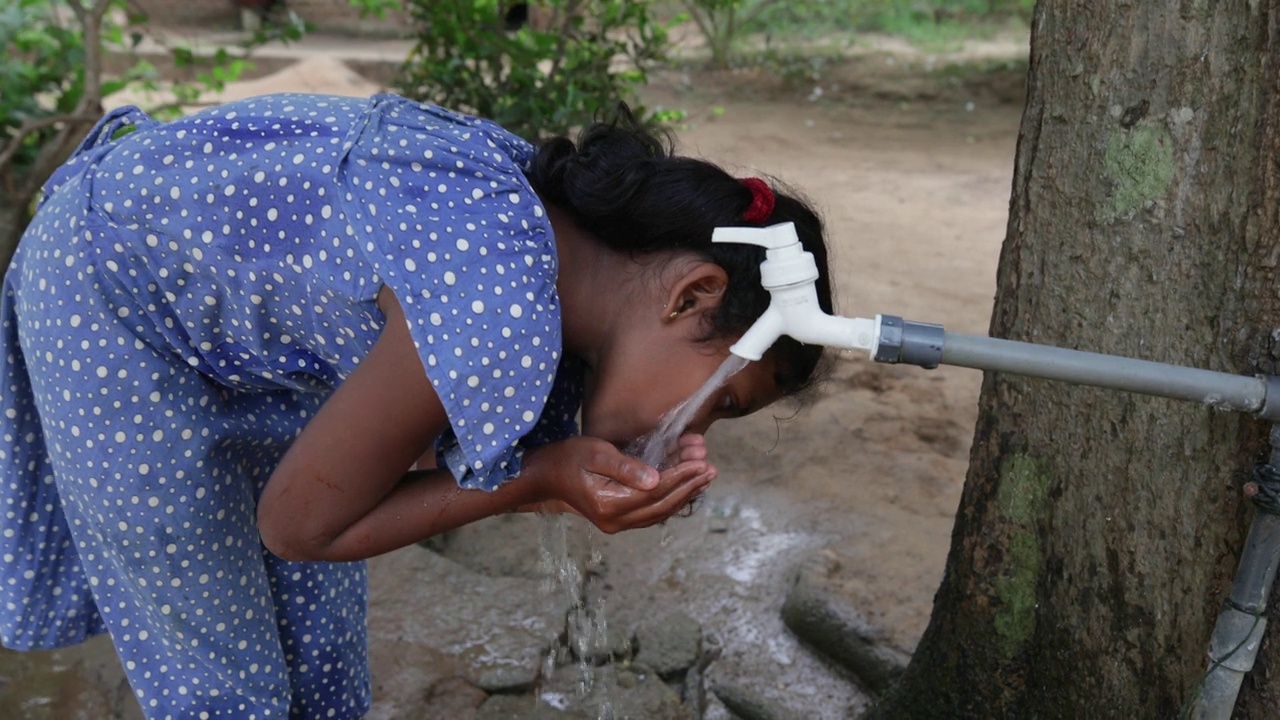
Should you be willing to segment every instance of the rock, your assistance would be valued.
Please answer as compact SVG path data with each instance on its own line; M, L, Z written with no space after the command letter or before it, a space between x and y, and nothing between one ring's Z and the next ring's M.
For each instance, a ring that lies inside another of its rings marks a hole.
M576 664L557 669L540 687L536 696L532 694L490 696L476 713L475 720L596 720L600 718L634 718L638 720L695 720L696 716L682 703L677 695L652 672L637 668L617 666L591 667L586 669Z
M702 627L696 620L681 612L676 612L640 626L635 632L636 662L652 668L664 679L671 679L682 675L699 660L702 644Z
M374 703L365 720L393 720L404 717L426 717L432 690L437 683L450 678L463 677L467 672L467 667L445 653L421 643L384 639L371 646L370 660Z
M566 643L571 651L573 658L597 665L606 663L616 659L625 659L630 657L632 649L632 642L629 634L620 628L605 621L601 606L588 604L588 607L576 607L570 610L566 622Z
M0 648L0 718L55 718L59 720L96 720L100 718L112 718L116 720L142 720L143 714L137 699L129 688L109 637L101 635L75 646L54 650L16 651Z
M438 554L413 546L372 559L369 564L370 582L369 647L374 680L381 688L371 717L418 717L427 689L444 677L461 677L482 688L492 691L524 690L533 685L551 644L563 632L566 603L560 596L543 593L540 582L516 577L492 577L476 573Z
M427 547L479 573L492 577L519 577L540 581L548 576L542 562L539 517L534 514L501 514L469 524L430 539L425 543Z
M637 674L628 669L618 669L618 683L615 687L615 717L630 718L644 718L648 720L693 720L695 716L689 707L684 705L677 693L652 674ZM621 690L624 676L627 680L625 692ZM603 717L599 714L592 714L590 718Z
M539 690L542 706L562 708L562 714L552 717L590 720L605 717L651 720L694 720L695 716L681 701L678 695L653 672L640 666L625 666L613 665L589 668L590 687L583 693L584 675L582 666L571 665L558 669Z
M713 692L729 711L742 720L801 720L798 715L765 699L746 688L736 685L724 683L717 683L712 688Z
M541 702L533 695L491 695L476 712L475 720L562 720L567 717L564 713Z
M537 681L540 673L540 662L530 662L526 660L507 663L494 662L480 670L475 680L476 686L488 693L521 693L532 689Z
M681 686L681 696L686 705L690 707L695 717L704 717L707 708L706 685L705 675L708 667L720 657L723 649L715 637L711 636L705 639L702 650L695 664L686 671Z
M879 635L847 601L828 587L828 578L839 566L832 555L819 552L802 561L795 582L781 609L782 618L787 627L806 643L853 674L864 688L877 695L883 694L901 675L909 659L905 653L881 642Z
M486 702L488 696L484 691L461 678L449 677L438 681L429 688L424 701L422 720L471 720L476 717L478 708Z

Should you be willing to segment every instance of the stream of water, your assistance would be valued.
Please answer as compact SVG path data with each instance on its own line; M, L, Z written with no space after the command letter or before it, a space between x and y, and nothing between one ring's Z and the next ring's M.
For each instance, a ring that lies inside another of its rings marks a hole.
M562 516L544 515L540 540L541 563L548 580L544 590L550 593L562 593L569 610L566 625L566 648L577 661L580 681L577 689L580 697L590 693L596 680L595 663L605 658L603 680L609 685L612 676L609 658L610 640L604 605L597 593L587 592L588 574L585 569L587 559L574 557L568 548L566 519ZM748 364L748 360L731 355L698 391L663 416L657 428L631 445L626 452L657 468L663 468L678 439L707 400L733 376ZM597 707L597 720L614 720L614 709L609 686L605 686L601 703ZM558 665L568 659L559 657L559 643L553 643L544 665L544 676L550 676ZM560 707L565 699L544 693L539 700L554 707ZM598 551L592 550L594 560L598 563Z
M656 429L639 439L628 448L628 454L638 458L655 468L662 469L666 466L666 459L693 418L711 396L725 384L729 378L747 366L749 360L730 354L719 368L696 393L664 415Z

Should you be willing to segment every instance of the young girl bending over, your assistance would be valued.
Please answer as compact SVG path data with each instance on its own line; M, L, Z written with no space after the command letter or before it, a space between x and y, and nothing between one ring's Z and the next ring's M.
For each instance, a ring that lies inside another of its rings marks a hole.
M809 207L755 179L740 181L704 161L674 156L666 142L642 129L623 109L614 120L536 148L487 121L384 94L367 100L311 95L274 95L233 102L162 125L131 107L109 114L53 179L4 279L0 475L0 638L11 649L54 648L109 631L137 698L148 718L360 717L371 705L365 632L365 559L496 513L545 507L580 513L607 533L662 522L704 490L716 475L700 434L716 419L746 415L804 387L822 351L784 338L707 402L661 472L621 452L709 378L770 299L759 283L760 248L710 243L713 227L793 222L827 277L821 223ZM407 472L425 453L436 466Z

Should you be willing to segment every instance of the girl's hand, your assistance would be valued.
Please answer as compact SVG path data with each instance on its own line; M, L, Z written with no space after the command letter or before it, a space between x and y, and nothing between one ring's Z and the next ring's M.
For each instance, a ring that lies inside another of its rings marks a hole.
M681 442L672 457L677 463L660 473L637 459L629 457L608 442L588 437L573 438L529 451L525 457L525 471L531 474L542 487L540 494L553 506L558 502L588 519L604 532L611 533L653 525L669 518L705 489L717 474L716 469L705 461L706 451L700 436L689 436L692 440Z
M704 436L690 433L682 435L678 438L675 446L667 456L664 462L664 467L671 468L678 466L681 462L688 462L705 461L708 456L708 450L706 446Z

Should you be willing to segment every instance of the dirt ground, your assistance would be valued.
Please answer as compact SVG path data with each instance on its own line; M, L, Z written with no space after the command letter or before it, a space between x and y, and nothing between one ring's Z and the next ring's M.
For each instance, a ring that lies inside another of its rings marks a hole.
M727 648L716 671L740 679L774 677L777 682L756 689L809 717L846 717L866 699L846 696L838 678L825 675L779 625L774 615L796 560L817 549L838 558L841 570L833 578L849 601L895 646L912 651L925 626L942 573L971 445L981 373L957 368L923 369L875 364L851 353L837 353L831 378L798 414L787 408L713 428L709 445L723 472L702 512L738 518L725 537L669 528L664 545L610 537L611 547L626 543L657 553L679 550L683 558L656 563L639 551L632 562L670 568L703 567L698 583L685 582L665 600L686 605L730 637L745 624L760 626L763 637ZM906 51L868 55L830 72L811 86L795 87L749 74L695 77L689 82L651 89L650 100L689 110L689 124L679 137L684 150L716 160L742 174L762 171L801 188L822 209L829 232L839 312L860 318L885 313L943 325L950 331L986 334L992 302L999 251L1005 232L1022 95L1021 71L1000 61L980 60L964 71L928 71L935 60ZM696 584L717 584L716 562L731 579L726 593L691 590Z
M967 462L981 375L952 367L930 371L872 364L866 357L836 353L831 378L799 413L787 407L712 429L710 446L723 473L696 515L661 528L600 539L611 559L613 618L620 623L656 612L652 602L683 609L726 640L720 671L725 676L771 677L770 693L785 704L845 708L863 703L856 691L833 689L841 680L819 669L773 619L794 561L820 548L840 559L842 590L889 642L909 652L923 631L943 567ZM712 159L741 175L765 173L802 189L824 213L829 232L839 311L849 316L897 315L963 332L985 333L992 301L996 264L1005 226L1021 100L1021 73L1016 62L1026 49L1016 41L933 55L895 45L871 50L843 66L829 67L798 85L759 72L666 73L643 93L646 104L686 109L688 117L677 138L683 151ZM365 94L379 89L331 57L313 57L279 74L230 87L227 99L278 90ZM840 716L837 710L807 716Z
M684 149L719 161L743 173L763 171L799 187L822 209L829 231L839 312L869 318L880 312L943 325L951 331L985 334L990 314L999 249L1004 236L1021 99L1020 76L1013 69L975 70L960 82L928 77L921 64L896 71L884 58L894 58L898 67L913 60L899 55L870 56L823 79L827 92L815 103L804 90L747 78L700 77L689 92L655 92L652 96L690 110L690 124L678 137ZM831 378L794 418L785 409L713 428L711 446L742 502L758 502L764 515L780 514L826 538L853 576L862 609L900 645L911 650L923 629L942 570L974 425L981 373L957 368L922 369L874 364L852 353L837 353Z

